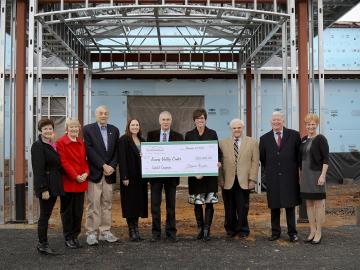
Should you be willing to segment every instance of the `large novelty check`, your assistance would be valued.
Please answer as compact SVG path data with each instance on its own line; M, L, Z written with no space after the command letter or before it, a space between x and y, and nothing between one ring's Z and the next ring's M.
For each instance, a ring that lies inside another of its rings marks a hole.
M145 142L141 144L142 162L142 178L161 177L195 176L199 175L204 176L218 176L218 141L181 141L179 142Z

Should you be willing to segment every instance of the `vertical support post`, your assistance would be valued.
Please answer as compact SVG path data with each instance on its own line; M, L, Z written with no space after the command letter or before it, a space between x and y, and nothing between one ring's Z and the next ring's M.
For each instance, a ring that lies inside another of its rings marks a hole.
M251 67L249 64L246 68L246 132L247 136L252 136L252 103L251 86L252 76L251 71Z
M323 0L318 0L318 63L319 85L319 104L320 126L320 133L324 134L325 132L325 123L326 119L325 116L326 112L325 105L324 79L324 62L323 41Z
M28 137L26 149L26 155L28 163L28 211L28 223L33 225L34 221L34 211L33 207L34 191L33 178L31 160L31 147L33 143L33 108L34 86L34 54L35 32L35 22L34 18L36 5L35 0L30 0L29 3L28 33L28 96L28 102L27 106L28 110L27 112L28 128Z
M4 160L5 162L4 153L5 153L4 148L4 141L5 137L4 131L5 115L4 110L5 112L5 66L6 44L6 0L1 0L0 5L0 224L5 224L5 190Z
M287 30L287 22L284 22L282 26L282 109L284 116L285 124L287 127L288 119L288 95L287 97L288 89L288 65L287 61L288 57L287 44L288 39Z
M261 93L261 73L260 69L256 68L254 71L255 92L255 120L256 126L255 124L256 132L256 137L257 141L259 141L261 134L261 129L262 121L261 123L262 116L262 112L261 107L262 109L261 102L262 104L261 98L262 94ZM259 167L258 179L256 188L256 192L260 194L261 192L261 167Z
M238 115L239 119L244 120L244 99L245 95L244 88L244 73L241 67L241 65L239 61L237 64L237 71L238 89Z
M76 109L76 77L75 60L73 60L72 73L72 87L71 91L72 97L72 108L71 106L72 113L72 117L77 118Z
M70 63L71 67L68 68L68 86L67 103L67 117L73 117L73 97L72 93L73 89L73 69L71 64Z
M315 86L314 67L314 46L313 42L314 36L314 19L313 4L313 0L308 0L308 6L309 26L308 36L309 58L309 111L312 113L316 112L315 111Z
M309 111L309 96L308 65L308 50L307 46L308 44L308 7L307 0L297 0L298 6L298 33L299 45L298 54L299 68L298 72L299 80L299 98L300 96L299 105L299 112L300 133L302 137L306 134L305 125L303 124L303 120Z
M10 198L10 221L15 221L16 217L15 216L16 212L15 207L15 177L14 173L15 169L15 119L15 97L16 99L15 93L16 89L15 85L16 73L15 67L16 67L16 17L16 1L12 1L11 8L11 24L10 33L11 41L10 45L11 47L10 82L10 138L9 169L10 193L9 200Z
M39 22L37 22L37 74L36 78L37 86L36 91L37 89L37 95L36 114L36 123L41 119L42 115L42 24Z
M78 69L78 119L82 127L84 124L84 70L82 66L81 65Z
M85 106L84 121L84 125L89 124L90 124L91 120L91 107L92 83L92 75L90 67L89 66L86 70L85 83L85 93L84 97L85 101Z
M296 66L297 68L296 61L296 29L295 6L295 0L288 0L288 12L290 16L290 51L291 73L291 108L292 106L291 115L291 127L297 130L299 126L298 120L299 120L298 108L299 100L297 87L296 82Z
M27 16L26 7L26 1L24 0L17 1L16 22L16 76L15 111L16 118L15 125L15 162L14 171L15 175L16 211L16 219L19 223L25 221L26 217L25 194L25 182L26 178L25 171L25 153L24 149L26 144L25 139L25 117L26 113L25 102L25 95L26 89L25 85L26 81L26 14Z

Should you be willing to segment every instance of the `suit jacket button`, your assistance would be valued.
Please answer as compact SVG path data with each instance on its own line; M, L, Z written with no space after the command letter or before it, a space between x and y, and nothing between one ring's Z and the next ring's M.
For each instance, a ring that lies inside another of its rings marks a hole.
M281 164L279 161L278 163L279 167Z
M280 152L277 152L277 155L280 155Z
M278 173L279 176L283 175L281 174L283 173Z

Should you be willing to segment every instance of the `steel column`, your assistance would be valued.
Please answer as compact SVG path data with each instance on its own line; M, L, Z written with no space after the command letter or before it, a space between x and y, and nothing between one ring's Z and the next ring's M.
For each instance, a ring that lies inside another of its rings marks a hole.
M10 221L16 221L16 212L15 208L16 204L15 202L16 198L15 193L15 143L16 140L15 135L15 117L16 119L15 110L15 104L16 98L15 94L16 90L16 86L15 82L16 76L16 18L16 1L12 1L11 8L11 16L10 35L11 39L10 41L11 51L10 74L10 138L9 142L10 146L9 161L9 171L10 193L9 199L10 201Z
M314 23L313 0L308 0L308 5L309 27L308 36L309 66L309 111L313 113L315 112L315 87L314 66L314 46L313 42L314 38Z
M261 95L262 97L261 90L261 73L260 69L256 68L254 70L255 94L255 120L256 138L258 142L259 140L261 135L262 115L262 109L261 111L262 106L262 102ZM259 167L259 171L258 174L259 174L256 188L256 192L260 194L261 192L261 167Z
M252 136L252 103L251 86L252 76L251 71L251 67L248 66L246 69L246 132L247 136Z
M25 126L25 115L26 69L26 0L17 1L16 26L16 74L15 113L16 117L15 126L15 165L14 169L15 173L16 208L16 220L20 222L24 222L26 218L25 193L25 183L26 179L25 170ZM29 55L33 50L29 51Z
M5 136L4 132L5 116L5 67L6 45L6 0L1 0L0 5L0 224L5 224L5 182L4 163L5 159L4 142Z
M245 96L244 85L244 73L241 67L241 65L238 61L237 66L237 73L238 91L238 115L239 119L244 120L244 100Z
M326 113L325 100L324 79L324 61L323 42L324 38L323 37L323 0L318 0L318 63L319 85L319 104L320 126L320 133L325 134Z
M282 111L284 115L285 121L285 125L287 125L288 121L288 94L287 96L288 90L288 64L287 62L288 58L287 43L288 39L287 30L287 22L284 22L282 26Z
M82 66L78 68L78 119L82 127L84 124L84 70Z
M308 50L307 46L308 42L308 5L307 0L301 0L297 2L298 4L298 33L299 45L298 54L299 68L298 72L299 80L299 98L300 96L299 105L299 123L300 133L302 137L307 133L303 121L305 117L309 111L309 95L308 64Z
M34 221L34 207L33 209L34 192L33 177L31 159L31 147L34 141L33 134L34 127L33 126L33 117L34 111L33 107L34 91L34 59L35 37L35 22L34 18L36 5L36 0L30 0L29 3L28 31L28 81L27 104L28 138L26 146L26 155L28 163L28 213L28 223L33 225Z
M86 69L85 78L85 91L84 100L85 106L84 121L84 125L89 124L90 124L91 120L91 104L92 86L92 72L90 68L88 68Z
M296 54L297 56L296 49L296 28L295 5L295 0L288 0L288 12L290 16L290 52L291 72L290 71L291 76L291 128L298 130L299 125L299 121L298 106L299 102L298 91L296 83L297 78L296 77Z
M37 85L36 90L37 90L36 94L37 98L36 111L36 124L42 117L42 33L43 35L42 28L42 24L39 22L37 22L37 77L36 75L37 81L36 79ZM38 133L37 131L36 134Z

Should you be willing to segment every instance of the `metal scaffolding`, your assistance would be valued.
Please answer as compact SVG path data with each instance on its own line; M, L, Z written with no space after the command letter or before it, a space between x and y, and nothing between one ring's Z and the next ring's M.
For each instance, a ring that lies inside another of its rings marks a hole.
M27 180L28 185L27 200L27 217L29 224L34 222L34 212L33 179L31 163L30 148L34 140L33 135L34 115L37 121L41 118L42 74L42 58L54 55L61 59L68 67L68 94L67 116L76 117L75 107L76 101L76 70L83 67L85 72L85 88L84 97L84 124L91 123L92 74L97 72L122 71L129 69L212 70L219 72L231 72L238 76L238 103L239 117L244 120L251 111L246 110L245 101L252 97L246 96L244 77L246 67L254 68L256 123L256 137L260 137L261 115L261 67L275 55L282 57L283 72L282 77L283 94L282 99L284 113L291 109L290 127L299 129L299 94L297 86L297 57L295 0L164 0L160 1L140 0L100 0L29 0L27 27L28 45L27 74L27 97L26 118L28 134L26 138ZM0 224L15 219L14 167L15 145L15 87L15 43L16 31L15 22L17 1L1 0L0 35ZM4 168L4 137L5 45L7 28L11 36L11 58L9 70L11 106L11 126L10 175L10 199L9 218L5 219ZM317 34L319 38L319 98L320 118L324 119L325 110L324 97L324 71L322 47L323 37L323 16L331 16L324 13L323 0L318 0L316 11L310 15L311 22L317 21ZM343 11L348 10L344 4L352 5L354 1L339 1ZM291 106L288 106L288 78L290 74L290 82ZM312 0L309 0L309 9L313 10ZM333 1L324 1L328 5L335 5ZM324 121L321 121L321 131L324 131ZM37 97L34 109L34 91ZM78 108L78 114L82 114L82 108Z

